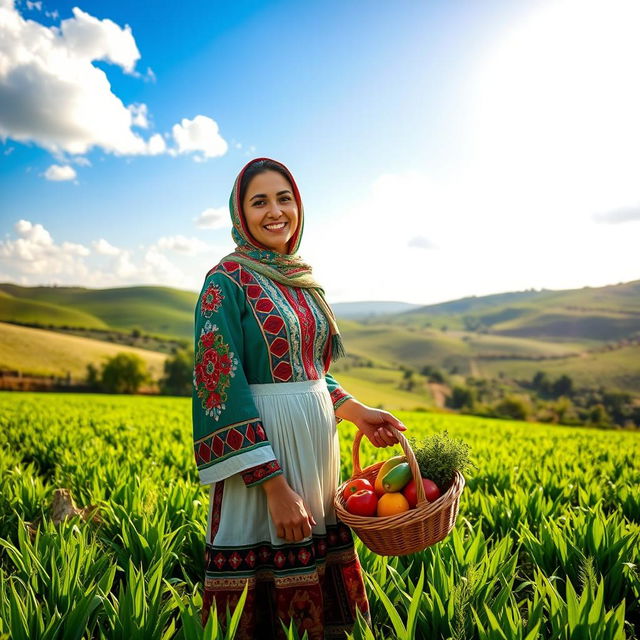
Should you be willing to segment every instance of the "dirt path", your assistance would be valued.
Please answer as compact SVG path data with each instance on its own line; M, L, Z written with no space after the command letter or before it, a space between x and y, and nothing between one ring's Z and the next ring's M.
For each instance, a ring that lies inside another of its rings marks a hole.
M439 383L427 383L434 399L435 405L439 408L445 408L445 401L447 396L451 394L447 386Z

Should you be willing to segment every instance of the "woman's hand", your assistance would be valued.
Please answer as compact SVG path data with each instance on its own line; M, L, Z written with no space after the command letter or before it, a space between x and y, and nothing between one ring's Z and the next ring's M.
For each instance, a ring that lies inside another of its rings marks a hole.
M397 444L399 440L390 427L390 425L401 431L405 431L406 429L402 422L390 413L386 411L369 407L364 407L358 417L352 421L358 428L370 441L376 447L385 447Z
M269 480L265 481L262 485L266 493L269 511L273 522L276 528L277 536L289 542L298 542L311 535L311 527L317 524L310 511L304 502L303 498L292 489L281 474Z

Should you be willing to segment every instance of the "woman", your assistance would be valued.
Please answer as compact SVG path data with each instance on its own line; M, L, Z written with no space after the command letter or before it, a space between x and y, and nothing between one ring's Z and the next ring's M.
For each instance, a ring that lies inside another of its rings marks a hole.
M208 272L195 311L195 355L193 409L194 451L201 484L210 484L202 623L206 624L214 598L223 625L227 604L232 613L247 581L248 593L239 628L238 638L283 638L280 619L288 625L293 618L301 636L306 629L310 640L341 638L353 627L357 606L369 622L370 618L362 572L350 529L336 519L333 499L340 477L340 449L336 425L344 418L354 423L377 448L398 443L389 425L404 431L402 423L390 413L364 406L344 390L328 372L330 361L344 354L335 318L309 268L296 253L302 236L304 217L302 202L294 178L285 166L266 157L250 161L236 178L229 202L236 249Z

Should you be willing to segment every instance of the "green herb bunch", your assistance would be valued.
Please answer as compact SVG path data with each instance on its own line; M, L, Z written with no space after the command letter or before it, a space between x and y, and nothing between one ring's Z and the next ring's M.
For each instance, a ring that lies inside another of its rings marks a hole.
M408 439L417 461L422 477L431 479L443 493L450 487L456 470L463 473L471 467L478 468L471 461L469 457L470 449L469 445L460 440L450 438L446 429L445 432L433 434L419 441L414 438L410 437Z

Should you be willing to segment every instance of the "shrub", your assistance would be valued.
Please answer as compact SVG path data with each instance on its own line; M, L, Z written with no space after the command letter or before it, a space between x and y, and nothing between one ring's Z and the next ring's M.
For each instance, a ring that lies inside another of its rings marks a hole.
M128 353L119 353L107 360L102 371L102 385L105 391L112 393L136 393L142 384L150 380L150 378L145 361L136 354Z
M167 395L187 396L191 395L193 382L193 368L194 356L193 351L182 349L177 349L173 355L165 360L164 367L164 375L160 382L160 393Z

